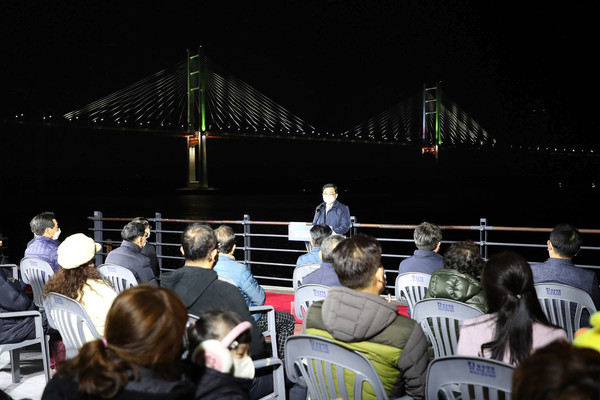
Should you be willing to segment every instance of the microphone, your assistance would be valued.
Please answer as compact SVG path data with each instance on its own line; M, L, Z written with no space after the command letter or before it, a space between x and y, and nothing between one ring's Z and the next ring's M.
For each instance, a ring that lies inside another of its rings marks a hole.
M317 207L317 212L321 210L326 204L327 203L323 202Z

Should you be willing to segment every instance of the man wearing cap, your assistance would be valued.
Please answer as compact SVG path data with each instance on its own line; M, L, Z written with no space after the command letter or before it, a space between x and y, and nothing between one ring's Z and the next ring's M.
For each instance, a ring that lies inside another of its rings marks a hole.
M147 241L146 227L143 222L137 221L132 221L125 225L121 232L122 241L121 246L111 251L107 256L105 262L109 264L114 264L130 269L140 284L146 282L158 286L155 274L152 268L150 259L141 252Z

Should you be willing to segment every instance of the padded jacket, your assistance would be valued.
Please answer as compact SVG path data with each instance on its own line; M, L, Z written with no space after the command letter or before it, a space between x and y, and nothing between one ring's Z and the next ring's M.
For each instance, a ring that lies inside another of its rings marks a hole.
M424 399L426 371L429 360L427 352L427 340L420 326L413 320L397 313L397 307L379 296L360 292L344 287L331 287L325 300L313 303L310 308L303 324L303 332L328 338L348 348L361 352L369 359L377 371L391 399L407 395L415 399ZM372 399L374 394L364 391L363 398Z
M57 250L60 243L56 240L43 236L36 235L32 240L28 242L26 249L24 253L24 257L35 257L43 260L49 263L49 264L54 271L57 271L60 267L57 261Z
M480 282L476 279L469 275L461 273L454 269L446 269L442 268L433 272L425 298L444 298L462 302L473 306L479 309L485 314L487 311L487 304L486 297Z
M248 306L263 306L266 298L264 290L258 283L247 266L236 261L231 256L219 254L219 258L214 268L218 275L227 277L231 279L235 282L242 294Z

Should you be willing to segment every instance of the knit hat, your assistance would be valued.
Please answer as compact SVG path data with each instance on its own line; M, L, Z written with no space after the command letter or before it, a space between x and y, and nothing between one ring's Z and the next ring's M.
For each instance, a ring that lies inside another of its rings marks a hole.
M66 238L59 246L57 251L58 259L58 263L62 268L71 269L81 266L89 262L101 248L100 244L95 242L89 237L81 233L77 233Z

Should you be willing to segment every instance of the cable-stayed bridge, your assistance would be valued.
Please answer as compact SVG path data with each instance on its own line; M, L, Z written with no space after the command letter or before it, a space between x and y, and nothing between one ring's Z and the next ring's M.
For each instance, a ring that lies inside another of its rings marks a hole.
M206 180L206 136L217 135L271 136L275 140L279 138L313 138L337 140L393 143L420 147L424 153L438 154L440 146L468 146L479 147L493 144L495 140L436 85L432 87L423 86L423 90L361 123L342 132L325 132L264 95L258 90L229 73L207 58L201 46L196 54L188 53L186 58L178 63L82 107L64 114L64 118L71 124L103 128L146 129L184 134L188 137L189 181L204 184Z

